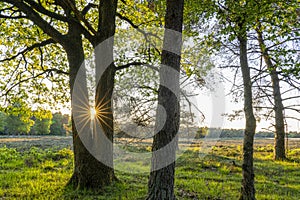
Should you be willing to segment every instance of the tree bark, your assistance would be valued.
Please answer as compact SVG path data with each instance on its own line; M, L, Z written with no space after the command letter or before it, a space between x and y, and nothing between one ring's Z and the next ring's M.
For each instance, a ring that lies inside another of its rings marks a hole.
M180 57L182 38L180 33L182 32L183 14L184 0L167 0L167 7L165 19L165 30L162 54L161 57L161 61L162 65L160 71L160 84L158 96L158 104L156 124L156 130L159 132L153 137L152 154L152 162L150 175L148 185L148 200L166 199L170 200L175 199L174 190L175 156L177 145L177 133L179 128L180 110L178 94L179 96L179 85ZM177 32L175 33L170 33L169 29ZM164 114L164 108L166 113L166 117Z
M247 40L246 31L244 31L238 38L240 45L239 44L240 50L240 62L243 80L244 92L244 108L246 123L244 135L243 146L243 159L242 172L243 178L242 182L241 195L240 200L254 200L255 198L254 176L253 161L253 147L254 137L256 126L256 120L254 116L253 110L252 99L252 86L250 74L250 70L248 65L247 52Z
M272 69L271 71L271 75L273 91L274 101L275 121L275 141L274 150L275 148L274 159L277 160L282 160L286 159L285 150L285 128L284 123L283 106L280 89L279 80L278 75L276 69Z
M281 93L280 88L280 82L276 68L276 67L272 62L263 39L262 32L258 29L257 28L258 39L261 51L266 64L269 71L270 71L270 75L272 82L273 94L274 102L275 122L275 129L274 158L276 160L282 160L286 159L285 150L285 133L284 116L283 112L284 108L282 101Z
M81 138L77 130L72 115L72 127L73 137L74 159L74 172L69 182L72 185L76 188L80 189L87 188L97 189L107 185L111 183L112 179L109 173L106 172L110 170L105 166L91 154L88 149L83 143ZM66 49L69 63L70 71L70 81L71 95L74 89L74 84L76 77L78 71L80 67L84 60L84 54L82 46L81 36L80 34L76 36L74 34ZM86 88L82 82L83 85L82 88Z
M96 112L98 113L96 119L99 121L101 128L104 134L99 133L97 129L95 133L84 135L85 144L78 134L73 120L72 122L74 151L75 167L74 173L69 183L79 188L87 188L98 189L111 184L116 178L114 174L113 163L113 121L112 104L111 100L113 91L115 70L112 58L113 53L112 48L113 43L109 43L109 49L112 51L106 51L106 55L102 55L97 52L97 45L115 34L115 25L116 7L117 1L105 0L100 3L99 15L100 17L98 34L94 39L95 54L96 70L96 81L98 82L96 90L95 106L102 109ZM79 29L70 25L70 37L72 42L66 44L69 63L70 65L70 75L71 95L73 90L74 81L80 66L84 59L84 54L82 46L81 32L78 31ZM105 65L107 59L111 59L111 63L106 66ZM83 87L87 91L87 87ZM100 78L99 74L103 75Z

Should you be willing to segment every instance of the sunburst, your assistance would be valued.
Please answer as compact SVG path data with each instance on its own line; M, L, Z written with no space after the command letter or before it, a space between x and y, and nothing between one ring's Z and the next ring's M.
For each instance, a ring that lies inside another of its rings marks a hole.
M95 107L93 106L90 107L90 111L89 115L91 120L94 121L96 117L97 113Z
M78 89L77 91L82 94L74 96L73 96L75 104L73 104L74 118L77 124L78 133L83 133L81 132L86 131L87 126L89 126L91 133L91 137L94 138L94 137L97 133L97 127L100 126L103 132L104 131L105 133L105 129L108 128L111 130L113 129L111 123L112 118L111 116L112 112L110 103L111 99L106 97L108 96L108 91L107 90L106 94L98 101L96 106L95 103L85 96L88 94L83 92L82 88Z
M109 99L108 100L104 102L104 100L106 96L104 96L95 108L95 114L96 118L100 123L101 127L104 128L102 125L103 124L108 127L108 128L112 130L112 128L108 123L107 121L110 120L112 120L110 116L109 118L109 114L113 113L110 111L111 107L111 106L106 105L108 104L112 101Z

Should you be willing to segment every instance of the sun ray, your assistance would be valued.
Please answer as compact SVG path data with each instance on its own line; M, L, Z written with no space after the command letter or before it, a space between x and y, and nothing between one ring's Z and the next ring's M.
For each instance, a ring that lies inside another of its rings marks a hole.
M84 104L84 108L90 107L89 106L88 102L90 101L85 101L81 99L83 98L79 98L75 99L78 100L78 103L73 106L82 107L83 107Z
M88 112L81 112L81 114L79 114L76 116L77 118L86 117L88 118L89 116ZM79 113L79 112L78 111L78 113Z
M103 126L101 124L102 121L108 128L112 130L112 128L104 119L100 118L97 119L101 121L100 124L102 127L103 129Z
M101 111L101 114L111 114L113 112L104 111L106 112Z
M77 104L73 105L73 109L76 109L77 112L85 112L90 109L88 108L90 107L84 107L80 105L75 105Z
M111 106L103 108L100 109L98 108L95 110L99 110L103 111L111 109Z
M107 91L103 97L101 99L99 103L97 103L99 104L95 106L97 107L95 108L98 108L98 105L100 106L102 105L106 105L107 103L103 104L102 102L104 101L107 96L109 91ZM111 100L109 98L108 102Z
M97 114L98 118L102 118L111 119L111 118L107 116L102 114L98 114L98 116Z
M78 120L78 125L79 123L81 127L83 123L84 127L89 121L89 119L88 118L85 118L81 119L79 122Z
M85 120L84 124L82 125L80 131L79 129L78 133L82 133L82 131L88 123L89 121L90 120Z
M106 112L104 113L100 111L101 112L97 112L97 116L96 114L97 118L101 118L102 119L103 118L111 120L109 119L112 119L108 116L104 114L110 114L113 112Z
M97 110L101 110L106 108L108 107L104 107L109 103L110 103L110 100L108 100L102 104L101 103L102 101L98 103L98 105L96 107ZM109 107L110 109L110 106Z
M79 121L80 119L79 123L80 122L84 120L89 119L89 115L86 113L82 114L78 114L76 117L77 120L77 117Z
M78 88L83 95L80 97L82 97L85 98L81 101L85 104L87 103L85 102L89 102L89 100L87 94L83 89L82 87L78 87ZM81 99L83 98L79 98Z

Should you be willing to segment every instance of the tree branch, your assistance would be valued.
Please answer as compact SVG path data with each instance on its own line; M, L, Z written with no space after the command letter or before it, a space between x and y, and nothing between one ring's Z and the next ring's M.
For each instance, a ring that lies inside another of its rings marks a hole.
M0 60L0 62L3 62L12 60L16 58L21 55L23 55L28 52L33 50L33 49L42 47L47 45L56 43L57 42L52 39L48 39L39 43L34 44L21 51L15 55L9 58L7 58Z
M116 67L116 70L120 70L128 68L134 66L145 66L150 68L156 71L158 71L158 68L155 67L151 65L146 63L138 62L135 61L124 65L123 65Z
M3 94L0 96L7 96L11 90L22 83L26 82L32 79L35 79L43 75L48 73L47 77L48 76L52 73L50 72L56 72L57 74L61 74L68 75L69 73L63 71L58 69L52 68L54 69L48 69L40 73L28 78L20 80L16 83L14 84Z
M88 29L90 31L95 35L97 35L97 32L91 25L84 17L84 15L82 15L82 14L75 6L70 0L65 0L69 3L68 4L75 14L78 20L83 22L84 24Z
M288 97L281 100L284 101L297 98L297 99L300 98L300 96L291 96L293 97Z
M138 25L134 24L134 22L127 17L120 14L121 13L116 13L116 16L120 18L120 19L125 21L129 23L132 27L136 29L136 30L144 35L147 40L148 36L152 36L157 38L157 39L161 40L161 38L160 38L156 35L152 33L146 32L144 30L140 29Z
M92 3L88 3L88 4L81 12L82 16L85 16L91 8L98 8L98 5Z
M24 0L24 2L26 2L34 9L40 13L41 13L50 17L51 18L53 18L60 21L67 22L69 21L69 19L63 16L56 13L50 11L44 8L42 5L35 2L31 0Z
M62 34L52 26L46 21L32 8L22 1L18 0L3 0L3 2L9 3L15 6L16 7L26 15L28 19L32 21L38 26L47 34L51 37L57 42L61 43L65 43L65 40Z

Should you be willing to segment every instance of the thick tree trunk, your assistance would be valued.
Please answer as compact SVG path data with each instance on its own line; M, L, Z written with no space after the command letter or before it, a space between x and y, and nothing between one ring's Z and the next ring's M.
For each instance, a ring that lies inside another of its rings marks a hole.
M245 32L242 36L238 37L240 44L240 63L242 72L244 89L244 110L245 114L246 124L244 135L243 148L243 158L242 173L243 177L242 184L241 195L240 200L251 200L255 199L254 175L253 162L253 147L254 137L256 126L256 120L253 113L252 98L252 86L250 74L250 70L248 65L247 54L247 37Z
M77 130L72 115L73 146L74 150L74 172L72 177L68 183L72 185L76 188L82 189L83 188L93 188L97 189L107 185L111 183L113 178L113 174L109 173L111 169L95 158L93 154L89 151L89 147L84 144ZM70 67L70 79L71 93L78 88L73 88L75 79L78 71L84 59L84 55L82 46L81 41L81 35L79 39L72 38L72 44L70 41L70 47L67 51L68 58ZM84 82L81 88L86 88ZM85 135L89 137L93 137L89 134Z
M106 55L101 55L97 54L97 47L95 51L96 65L96 81L99 81L97 86L95 103L96 107L101 108L101 110L98 110L96 119L100 122L101 133L99 132L99 128L95 123L91 133L92 134L80 133L85 135L79 135L73 120L72 122L75 168L74 173L69 183L79 188L87 188L98 189L111 184L116 179L114 174L113 165L113 119L111 98L114 85L114 79L115 69L113 63L105 65L107 59L112 59L113 52L111 43L109 45L111 51L106 51ZM70 77L71 95L73 90L79 88L73 88L77 73L84 59L84 51L83 53L81 34L78 28L70 24L70 30L69 32L70 42L65 44L68 56L70 67ZM115 29L115 21L117 1L106 0L100 2L99 17L99 35L95 36L94 48L95 47L109 37L114 35ZM85 78L82 78L81 87L86 96L88 96ZM88 119L88 123L90 123L92 119Z
M101 168L110 178L110 180L117 180L114 174L113 159L113 146L114 124L113 107L112 96L114 87L115 73L115 67L113 57L114 36L115 32L115 24L117 4L117 0L100 0L99 19L98 30L99 34L96 38L95 48L96 68L96 81L97 85L96 89L95 104L97 118L104 133L104 138L101 139L99 144L100 151L102 155L101 159L104 164Z
M181 35L182 29L184 0L167 0L167 9L165 19L165 26L167 30L165 30L163 51L161 56L162 64L160 71L160 84L158 98L158 104L156 124L156 130L159 132L153 137L152 154L152 163L148 186L148 200L166 199L170 200L175 199L174 190L175 158L177 143L177 134L179 127L180 112L179 99L179 81L180 59L181 44L182 40ZM173 32L169 30L174 30Z
M282 160L286 159L285 150L285 131L284 118L283 111L284 107L283 106L280 88L280 82L276 68L273 64L270 57L265 45L262 34L260 30L257 30L258 38L259 43L262 54L269 71L270 71L270 76L272 81L273 95L274 101L275 123L275 130L274 159L277 160Z

